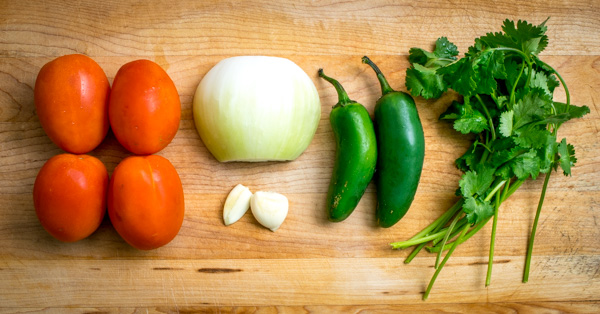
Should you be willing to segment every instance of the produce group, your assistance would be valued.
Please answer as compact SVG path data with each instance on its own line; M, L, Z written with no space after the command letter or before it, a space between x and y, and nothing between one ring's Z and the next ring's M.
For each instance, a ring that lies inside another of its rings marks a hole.
M551 172L560 169L568 176L576 161L574 147L557 133L563 123L589 113L589 107L571 105L568 87L559 73L538 56L548 44L545 22L536 26L523 21L513 22L506 19L501 31L478 37L461 59L456 46L445 37L438 38L433 51L413 47L409 52L410 67L406 71L406 87L409 93L394 90L376 64L365 56L361 60L374 71L381 89L381 96L375 103L373 119L365 107L349 97L342 84L319 69L318 75L336 89L338 102L332 107L329 119L335 144L335 156L324 209L330 222L341 222L348 218L358 205L370 182L375 182L378 205L372 211L379 227L390 228L404 217L414 200L422 173L425 154L425 136L413 97L438 98L452 89L456 97L439 119L452 122L455 130L473 139L471 146L454 164L464 173L458 184L456 204L411 239L390 244L393 249L415 248L404 262L409 263L423 248L436 254L434 274L424 294L426 300L442 269L458 245L466 241L492 220L492 229L486 287L491 281L496 229L500 207L527 179L545 175L526 257L523 281L527 282L536 230ZM35 104L40 123L51 140L67 153L54 156L41 168L34 184L33 194L36 213L44 229L58 240L66 242L78 241L92 234L100 225L107 209L110 221L121 237L133 247L143 250L155 249L172 241L182 226L185 208L183 187L175 167L165 158L154 154L165 148L175 137L180 123L181 105L175 84L160 66L148 60L137 60L123 65L116 74L111 88L104 72L91 58L80 55L69 55L55 59L41 68L34 89ZM202 79L195 92L192 107L196 129L205 146L218 162L294 161L305 151L315 135L321 116L321 104L317 90L310 77L292 61L283 58L259 56L239 56L221 60ZM290 206L286 196L272 191L253 191L238 183L229 193L223 205L223 222L227 227L240 220L249 209L258 223L274 232L282 226ZM86 155L102 142L110 126L120 144L133 154L119 163L110 177L104 165L97 158ZM566 103L554 101L554 90L561 85L566 92Z
M431 224L409 240L391 244L396 249L416 247L407 259L406 264L423 248L429 243L428 251L437 253L435 264L436 270L427 288L423 298L427 298L437 277L456 247L478 232L488 221L493 220L486 285L490 285L492 270L496 228L499 216L499 208L528 178L535 179L542 173L545 177L530 238L525 264L523 283L528 281L531 257L537 224L551 173L560 167L565 175L571 175L571 168L576 162L574 147L558 137L558 130L563 123L589 113L589 108L571 105L569 91L560 74L537 56L548 44L545 22L536 26L523 21L514 22L506 20L502 27L502 32L490 33L476 39L463 58L458 58L458 48L445 37L438 38L433 52L418 48L411 48L409 58L411 66L406 72L406 87L413 95L428 98L438 98L450 88L461 96L452 103L439 119L452 121L455 130L461 133L474 135L472 146L454 163L464 173L458 184L458 202ZM553 92L560 84L565 89L566 103L554 101ZM447 254L442 258L442 253L447 250Z
M43 66L38 75L34 90L36 110L42 126L52 141L62 149L73 154L60 154L47 161L37 175L33 191L36 213L43 227L58 240L66 242L78 241L92 234L100 225L108 207L110 219L117 232L132 246L144 250L153 249L165 245L173 239L182 225L184 213L184 198L182 185L176 170L167 159L152 154L161 150L170 143L178 129L180 117L179 95L171 79L159 65L147 60L137 60L124 65L116 75L111 90L106 76L98 64L88 57L81 55L66 55L58 58ZM115 169L109 182L107 170L100 160L87 154L99 145L107 134L109 124L118 140L126 149L141 156L131 156L122 161Z

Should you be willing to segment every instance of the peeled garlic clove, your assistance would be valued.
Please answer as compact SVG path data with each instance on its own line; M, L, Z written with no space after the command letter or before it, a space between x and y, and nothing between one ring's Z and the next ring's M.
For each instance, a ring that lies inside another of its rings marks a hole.
M259 191L252 195L251 200L251 210L254 216L260 224L274 232L278 229L285 219L287 215L289 205L288 200L284 195L273 192L267 192Z
M229 225L234 223L240 219L246 212L250 206L250 201L252 194L248 188L238 183L232 190L229 194L224 204L223 217L225 225Z

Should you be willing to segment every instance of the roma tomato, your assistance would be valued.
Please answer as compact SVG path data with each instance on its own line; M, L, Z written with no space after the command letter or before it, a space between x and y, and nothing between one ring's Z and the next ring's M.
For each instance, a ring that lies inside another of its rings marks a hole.
M102 162L94 157L85 155L61 154L53 157L46 162L40 170L35 181L33 191L34 206L38 217L44 229L57 239L64 242L74 242L85 238L94 232L100 225L106 212L106 200L108 181L108 173Z
M173 82L166 72L157 64L148 60L138 60L126 64L121 67L114 78L109 104L109 118L111 127L117 139L126 149L135 154L144 155L156 153L168 145L174 137L179 127L181 108L178 92Z
M83 154L92 150L100 144L105 137L109 128L108 111L108 103L110 91L109 82L104 72L96 62L84 55L76 54L60 57L44 65L37 76L34 89L34 101L38 117L45 132L54 143L62 149L70 153Z
M158 155L151 155L147 156L131 156L125 159L115 168L109 184L108 197L108 211L111 222L122 238L133 247L143 250L155 249L168 243L178 234L184 218L184 195L182 185L176 170L168 160Z

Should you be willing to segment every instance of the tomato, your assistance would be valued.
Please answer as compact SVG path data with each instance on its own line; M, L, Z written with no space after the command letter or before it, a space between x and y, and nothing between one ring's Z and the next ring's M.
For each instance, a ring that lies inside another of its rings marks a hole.
M104 72L96 62L87 56L76 54L60 57L44 65L37 76L34 89L34 100L37 113L42 127L51 140L62 149L70 153L83 154L92 150L100 144L105 137L109 128L108 111L108 103L110 91L109 82Z
M114 78L109 104L109 116L110 124L117 139L126 149L135 154L141 155L152 154L161 150L171 142L178 130L181 112L181 106L178 93L173 82L166 72L157 64L148 60L138 60L126 64L121 67Z
M108 197L108 211L111 222L122 238L133 247L143 250L155 249L168 243L178 234L184 218L184 195L182 185L176 170L166 158L156 155L147 156L131 156L123 160L115 169L109 184Z
M108 181L108 173L103 163L95 157L84 155L60 154L49 159L40 170L35 181L33 191L34 206L39 220L45 230L58 240L65 242L74 242L85 238L94 232L100 225L106 212L106 200Z

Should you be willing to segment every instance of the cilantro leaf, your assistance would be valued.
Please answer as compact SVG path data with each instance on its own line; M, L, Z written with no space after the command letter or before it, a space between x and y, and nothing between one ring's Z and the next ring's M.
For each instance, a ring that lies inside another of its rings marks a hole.
M439 37L436 42L434 51L430 52L423 49L414 47L409 50L409 62L412 64L419 64L427 67L431 67L435 66L438 67L446 65L457 59L456 57L459 53L456 45L452 43L445 37Z
M453 125L454 129L464 134L473 133L480 133L484 130L488 129L488 122L484 115L480 112L474 109L470 114L462 116L459 119L455 120Z
M477 83L474 78L477 76L470 59L465 57L453 63L438 69L437 73L444 76L444 79L448 86L460 94L466 96L474 95L473 94L477 88Z
M549 100L540 96L538 93L527 93L514 107L514 122L513 129L518 129L529 123L539 119L544 116L546 107L549 105Z
M501 96L496 96L495 101L498 108L502 108L506 106L507 105L509 100L508 97L508 96L503 95Z
M462 156L455 160L455 164L458 169L464 172L474 169L481 159L481 157L485 149L483 146L479 145L476 140L471 146Z
M456 45L455 45L451 42L445 37L441 37L437 39L435 48L434 53L437 57L443 58L456 59L456 57L459 53L459 52Z
M466 197L462 209L465 214L466 214L467 220L471 225L477 224L485 220L490 217L494 215L494 209L490 202L474 198L475 197Z
M496 79L502 79L506 77L506 71L504 65L504 54L499 51L485 50L473 56L473 63L474 71L476 71L477 75L475 79L477 84L476 93L490 95L497 89L497 84Z
M414 65L415 64L423 65L424 66L429 60L434 59L436 58L435 54L427 51L423 49L414 47L409 49L409 62Z
M461 192L464 197L470 197L474 195L484 196L485 192L489 189L494 180L494 174L496 169L491 167L480 164L475 170L468 171L464 174L459 182Z
M480 75L491 76L498 79L506 79L505 59L504 55L501 51L493 50L488 50L481 53L479 57L479 61L477 63L480 70Z
M405 83L407 88L413 96L421 96L426 99L437 98L441 97L442 93L446 91L448 87L441 76L436 73L435 69L428 68L416 63L413 66L406 70L406 78Z
M562 113L568 112L569 118L570 119L583 117L585 115L590 113L590 108L586 106L582 106L570 105L568 106L564 103L558 102L554 102L554 107L556 108L557 112Z
M507 163L497 168L496 172L495 173L496 176L501 178L504 180L508 180L514 177L514 173L512 169L512 165Z
M439 119L446 120L455 120L453 125L454 129L464 134L473 133L479 133L485 130L489 129L488 119L479 111L475 109L468 103L462 104L454 100L447 110L441 115Z
M530 54L536 55L545 49L548 43L548 39L545 33L547 29L545 25L546 21L545 21L537 27L525 21L519 20L517 23L516 28L513 21L506 19L502 28L508 38L512 39L516 45L517 48L529 55Z
M523 128L515 132L516 136L513 141L518 145L527 148L540 148L544 145L548 135L551 133L544 128Z
M501 113L499 123L499 132L502 136L506 137L510 137L512 135L513 129L513 125L514 111L512 110L508 110L510 111L505 111Z
M536 150L530 150L530 151L517 157L511 161L511 167L515 175L519 179L527 179L530 175L532 179L536 179L539 174L541 169L540 168L541 161L537 154Z
M530 150L516 145L515 144L512 137L507 138L501 138L497 139L489 145L493 147L494 151L490 158L490 165L493 167L499 167L504 164L524 153Z
M448 88L448 84L444 81L443 74L437 72L437 70L453 62L458 54L457 47L445 37L441 37L436 42L435 51L429 52L420 48L411 48L409 51L409 61L412 65L406 71L406 79L405 84L407 88L413 96L421 96L427 99L434 98L439 98Z
M476 42L485 43L485 45L491 48L504 47L518 49L520 48L517 42L512 38L501 32L489 32L484 36L480 37Z
M571 168L577 161L575 155L574 146L566 143L566 138L563 138L558 145L558 150L560 166L562 169L565 176L571 176Z
M558 151L558 144L556 141L556 137L553 133L548 132L547 136L543 143L542 147L538 151L538 155L541 161L540 166L540 172L547 173L551 170L554 165L554 158Z
M517 87L524 85L524 83L520 83L524 80L522 78L518 80L521 69L524 63L518 63L511 59L507 59L505 63L506 78L505 83L505 88L508 90L512 90L514 85L517 85Z
M536 71L535 69L531 71L532 79L530 82L530 88L537 88L541 89L544 93L550 97L552 97L554 89L559 85L556 79L553 75L551 76L546 75L546 73L541 71ZM526 74L529 71L525 71Z

